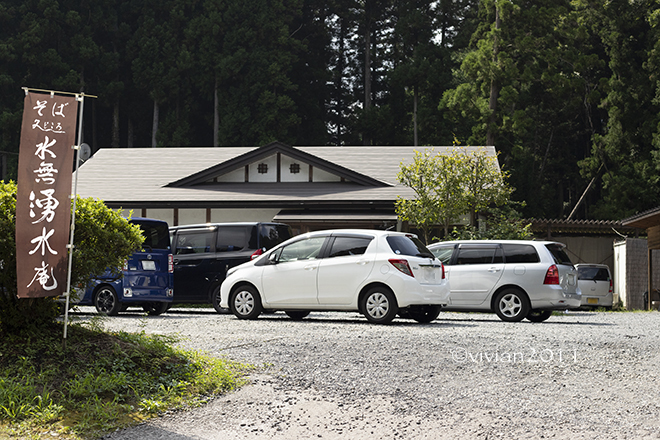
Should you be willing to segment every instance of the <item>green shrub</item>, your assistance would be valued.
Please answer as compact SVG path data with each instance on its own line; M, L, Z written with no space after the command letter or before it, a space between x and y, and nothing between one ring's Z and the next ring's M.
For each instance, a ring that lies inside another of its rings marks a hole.
M94 275L101 274L107 268L114 268L119 271L125 259L138 249L144 239L138 226L132 225L117 212L109 209L100 200L77 198L73 259L72 264L72 286L85 286ZM52 298L17 299L15 223L17 185L13 182L0 182L0 329L9 332L18 332L33 331L53 321L59 314L59 304Z

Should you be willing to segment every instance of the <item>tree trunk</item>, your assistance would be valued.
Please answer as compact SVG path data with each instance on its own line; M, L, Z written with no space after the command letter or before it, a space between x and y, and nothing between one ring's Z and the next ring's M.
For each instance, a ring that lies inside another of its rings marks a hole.
M491 85L489 103L490 114L488 120L486 139L486 146L494 146L495 142L495 129L497 104L497 100L499 96L500 86L496 77L491 78ZM493 48L493 63L495 66L498 62L497 58L499 50L498 34L495 33ZM496 5L495 10L495 29L499 30L501 26L501 21L498 9Z
M418 93L418 89L416 84L414 87L413 85L413 96L414 100L413 109L413 118L414 140L414 146L417 147L418 145L418 138L417 115L417 109Z
M159 117L159 107L158 102L154 99L153 117L152 130L152 147L156 147L157 145L156 136L158 131Z
M118 148L120 143L119 132L119 103L117 100L114 105L113 113L112 134L111 146L114 148Z
M132 120L131 118L128 119L127 136L127 147L131 149L134 145L134 132Z
M218 82L216 77L214 88L214 114L213 137L213 146L218 148L219 144L219 109L218 86Z
M372 95L371 84L372 81L371 72L371 2L368 0L365 3L365 56L364 63L365 61L364 72L365 76L364 81L364 110L367 115L372 107L371 93ZM371 139L369 134L365 132L363 135L363 145L371 145Z

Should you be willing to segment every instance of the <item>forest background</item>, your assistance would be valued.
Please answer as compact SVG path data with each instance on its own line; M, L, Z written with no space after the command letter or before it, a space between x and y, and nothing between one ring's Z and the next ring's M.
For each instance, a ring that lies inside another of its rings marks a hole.
M329 0L0 0L0 154L4 179L15 178L24 93L21 87L76 92L99 96L85 101L84 140L94 149L113 147L262 145L275 140L294 145L482 145L494 145L514 191L511 199L525 202L522 214L528 218L566 218L588 186L590 190L573 219L620 219L660 205L660 0Z

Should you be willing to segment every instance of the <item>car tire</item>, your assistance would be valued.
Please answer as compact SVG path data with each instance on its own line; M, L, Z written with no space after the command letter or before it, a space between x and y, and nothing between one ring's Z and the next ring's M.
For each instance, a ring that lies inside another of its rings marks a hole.
M523 320L528 315L530 307L528 298L521 290L514 288L507 288L500 292L497 296L494 303L495 312L501 320L509 322L518 322Z
M248 285L244 285L234 289L231 294L229 304L231 312L239 319L255 319L260 315L263 310L260 298L258 293L254 287Z
M398 307L395 296L389 288L381 287L371 288L362 298L361 309L367 320L373 323L386 324L391 322L398 313Z
M168 310L169 303L165 302L150 302L143 305L143 310L149 314L147 315L154 316L158 316L164 313Z
M219 284L218 286L216 286L211 296L211 300L213 307L217 313L224 314L230 313L229 312L229 310L220 306L221 300L221 288Z
M307 310L296 311L298 310L294 311L287 311L285 312L291 319L295 321L299 321L303 319L309 315L311 311Z
M441 306L425 306L408 311L407 316L411 318L419 323L428 323L436 319L439 315L441 311Z
M96 291L94 295L94 305L98 313L110 316L116 316L123 307L114 289L108 285L101 285Z
M552 311L550 310L531 310L526 317L526 319L532 322L541 322L545 321L552 315Z

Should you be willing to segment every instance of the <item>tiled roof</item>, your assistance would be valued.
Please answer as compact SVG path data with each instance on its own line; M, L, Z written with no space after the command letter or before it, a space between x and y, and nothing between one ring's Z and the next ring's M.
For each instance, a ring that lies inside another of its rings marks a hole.
M340 174L357 177L349 182L277 183L241 183L201 184L198 176L204 177L216 167L254 151L260 147L230 147L116 148L100 149L78 169L78 194L82 197L95 197L112 207L210 207L263 206L269 205L283 207L310 203L372 204L393 204L397 196L412 197L412 190L399 184L396 177L402 162L411 163L416 151L433 148L438 152L449 154L455 147L418 147L344 146L340 147L314 146L289 147L300 152L301 157L311 155L330 168L335 166ZM483 148L491 155L495 155L495 147L467 147L467 151ZM174 182L193 182L190 186L179 187L173 186ZM369 180L383 183L378 186L368 185ZM366 176L362 182L358 175Z

